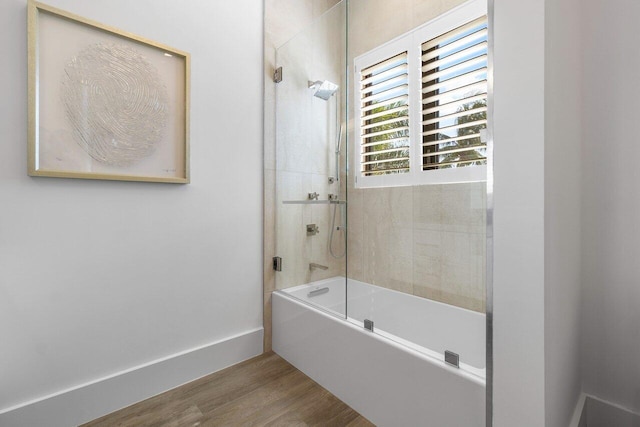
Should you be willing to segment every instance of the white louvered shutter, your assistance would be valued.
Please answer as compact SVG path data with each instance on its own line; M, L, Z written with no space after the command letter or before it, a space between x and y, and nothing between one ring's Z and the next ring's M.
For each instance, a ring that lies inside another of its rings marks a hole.
M362 176L369 176L389 174L406 173L410 171L409 98L409 80L408 73L407 52L403 52L390 58L361 70L360 75L360 163Z
M481 137L482 130L486 129L487 123L487 18L483 16L422 44L422 171L480 165L486 165L486 144Z

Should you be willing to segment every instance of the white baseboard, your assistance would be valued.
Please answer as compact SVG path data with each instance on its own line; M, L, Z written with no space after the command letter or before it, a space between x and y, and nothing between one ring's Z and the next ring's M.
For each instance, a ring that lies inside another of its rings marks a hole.
M574 411L569 427L583 427L585 423L585 418L583 417L585 404L587 396L583 391L579 397L576 405Z
M601 426L605 425L618 426L636 426L640 425L640 413L629 409L617 404L583 392L579 398L569 427L587 427L590 425Z
M66 390L9 408L0 410L0 427L36 427L40 426L53 427L67 427L84 423L227 367L261 354L263 350L263 327L226 339L176 354Z

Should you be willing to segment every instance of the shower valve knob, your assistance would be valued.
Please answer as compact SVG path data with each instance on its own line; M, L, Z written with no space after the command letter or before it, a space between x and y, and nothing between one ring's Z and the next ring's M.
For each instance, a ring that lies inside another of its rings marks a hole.
M307 224L306 227L307 236L311 236L315 235L319 233L319 227L315 224Z

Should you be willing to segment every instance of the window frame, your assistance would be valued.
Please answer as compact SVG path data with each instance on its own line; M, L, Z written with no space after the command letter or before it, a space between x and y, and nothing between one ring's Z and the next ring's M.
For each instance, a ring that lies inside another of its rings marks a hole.
M481 165L429 170L422 170L422 65L422 44L487 14L486 0L471 0L400 36L366 53L354 58L354 98L354 117L357 124L355 129L353 165L356 188L369 188L437 184L472 182L486 181L487 166ZM362 119L361 86L361 71L399 54L407 52L408 79L409 85L408 95L409 113L409 172L368 176L362 174L361 133Z

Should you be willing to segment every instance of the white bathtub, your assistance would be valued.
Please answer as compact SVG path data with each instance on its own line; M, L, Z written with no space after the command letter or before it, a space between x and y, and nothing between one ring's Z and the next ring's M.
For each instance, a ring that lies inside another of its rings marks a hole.
M349 280L347 305L349 317L345 318L345 278L336 277L273 293L273 350L362 414L378 426L485 426L485 317L478 313L356 281ZM445 364L443 354L447 349L460 355L460 369ZM374 320L374 334L363 328L363 319ZM309 293L320 290L324 291L312 297Z

